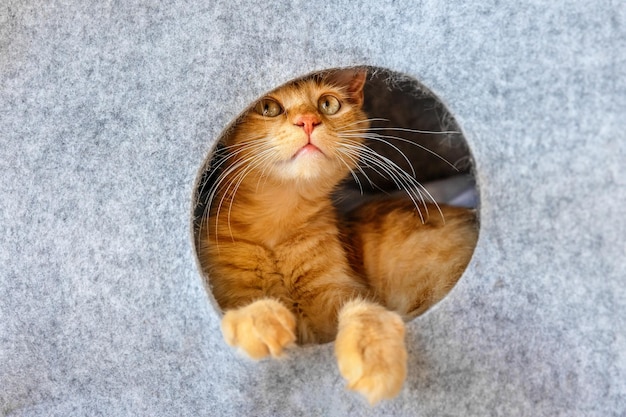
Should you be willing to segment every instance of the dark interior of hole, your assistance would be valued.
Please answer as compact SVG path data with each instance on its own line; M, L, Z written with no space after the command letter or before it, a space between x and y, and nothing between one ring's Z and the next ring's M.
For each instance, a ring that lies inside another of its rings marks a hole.
M377 140L368 140L368 147L389 159L407 172L412 172L406 158L410 161L417 181L427 186L438 202L451 203L440 197L465 192L470 194L461 205L476 207L478 203L474 180L471 173L472 163L471 154L456 122L443 105L430 91L415 80L380 69L372 69L365 87L365 98L364 109L372 121L372 132L378 133L387 143ZM357 172L358 182L351 176L347 177L335 194L335 200L339 211L345 211L380 193L393 193L399 189L390 177L380 175L373 169L363 166L364 173ZM220 157L219 145L199 183L194 221L198 225L205 208L209 191L215 176L210 169ZM430 132L420 133L415 130Z
M374 75L365 86L365 99L364 109L370 118L381 119L372 121L372 128L386 130L376 130L411 160L418 181L425 182L437 180L464 173L469 173L471 162L469 150L458 125L439 100L430 92L416 81L405 81L390 79L389 73L379 72ZM368 147L389 158L406 171L410 169L404 157L389 146L377 141L369 141ZM376 178L376 185L388 191L396 188L390 180L382 178L371 172L371 178ZM394 128L401 128L431 132L459 132L457 133L421 133L395 130ZM420 148L403 140L409 140L424 147Z

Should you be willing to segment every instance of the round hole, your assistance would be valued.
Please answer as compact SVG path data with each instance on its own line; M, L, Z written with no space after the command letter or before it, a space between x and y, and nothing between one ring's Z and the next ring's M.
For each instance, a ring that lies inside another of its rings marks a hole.
M381 68L363 67L328 70L303 76L258 98L222 134L198 176L195 199L194 228L197 255L208 285L222 310L240 307L261 296L277 298L297 316L308 320L315 310L305 303L325 301L314 292L335 290L371 298L411 320L443 298L461 276L470 259L476 243L478 198L471 153L456 121L434 94L412 77ZM310 324L298 329L300 342L324 342L332 339L334 330L312 329ZM356 281L352 287L341 288L346 278L332 275L341 273Z

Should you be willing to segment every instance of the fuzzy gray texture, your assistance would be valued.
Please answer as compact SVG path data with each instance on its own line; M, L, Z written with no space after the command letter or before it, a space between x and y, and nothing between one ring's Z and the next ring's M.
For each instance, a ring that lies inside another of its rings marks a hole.
M6 0L0 4L0 360L0 415L15 416L244 416L379 416L619 416L626 411L626 176L622 170L626 161L626 6L615 0L438 2L432 1L304 2L51 0L46 2ZM332 344L295 349L286 360L254 363L240 357L223 343L217 314L196 265L191 235L192 196L197 175L219 132L254 98L288 80L319 69L362 64L388 68L419 79L442 99L464 132L475 159L481 199L481 232L475 255L463 278L446 299L408 326L409 377L399 397L373 408L345 389L334 360Z

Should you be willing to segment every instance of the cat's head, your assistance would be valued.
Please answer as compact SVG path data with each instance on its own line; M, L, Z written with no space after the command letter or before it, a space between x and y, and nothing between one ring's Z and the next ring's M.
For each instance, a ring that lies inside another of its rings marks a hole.
M366 80L366 70L346 69L329 72L293 82L268 93L243 115L224 144L233 152L238 152L234 160L245 161L251 173L255 172L264 178L281 182L309 182L322 181L335 184L344 177L356 166L358 159L358 147L363 141L362 136L369 126L366 116L362 110L363 98L363 87Z

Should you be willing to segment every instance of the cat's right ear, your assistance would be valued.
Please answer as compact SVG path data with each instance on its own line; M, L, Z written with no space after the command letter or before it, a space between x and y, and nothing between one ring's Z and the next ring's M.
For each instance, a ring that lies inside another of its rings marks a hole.
M348 69L336 70L329 74L328 79L331 83L345 87L351 103L360 107L363 103L364 97L363 88L367 78L367 70L360 68L352 68Z

